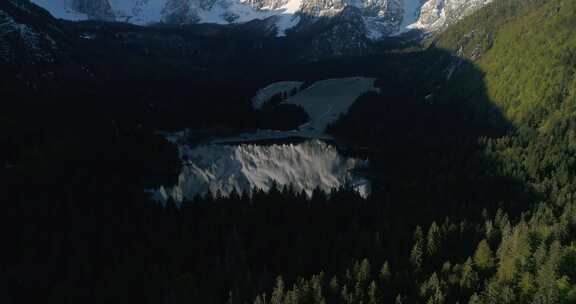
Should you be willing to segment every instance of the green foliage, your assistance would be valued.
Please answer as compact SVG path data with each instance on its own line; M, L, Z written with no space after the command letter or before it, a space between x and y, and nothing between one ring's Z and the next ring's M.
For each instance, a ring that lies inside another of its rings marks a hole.
M383 265L380 271L379 278L382 282L389 282L392 278L392 274L390 268L389 263L386 261Z
M494 266L494 258L493 253L487 241L488 240L483 239L478 245L476 250L474 254L474 264L480 269L484 271L492 269Z
M478 274L474 268L473 263L471 258L468 258L464 264L462 268L462 272L460 281L459 283L461 288L465 290L475 290L477 287L478 282L479 284L479 278Z
M543 133L550 135L560 122L573 118L575 71L574 67L576 38L572 29L576 26L574 18L576 11L576 3L560 0L537 1L515 0L501 0L494 3L440 35L437 45L454 51L459 50L460 54L475 61L484 76L482 80L486 89L485 95L478 92L472 83L459 82L458 78L464 77L468 81L477 81L466 76L468 71L464 70L454 76L456 86L452 92L471 104L478 103L481 98L487 98L492 101L504 115L514 123L534 128Z
M405 296L405 290L394 289L401 276L395 274L390 284L384 286L395 290L382 294L391 294L390 301L402 302L406 300L421 303L570 303L574 301L576 276L575 267L576 256L573 243L576 237L575 187L576 181L576 112L574 106L576 99L576 52L574 47L576 43L576 2L561 0L532 1L516 0L498 0L438 36L429 52L434 52L434 47L444 48L472 62L455 61L458 68L451 72L447 82L425 99L429 104L463 106L468 110L463 110L474 123L491 125L507 130L504 136L486 132L479 139L481 153L493 164L485 173L490 176L499 175L522 181L524 188L518 196L534 194L537 198L527 204L516 203L500 208L483 209L482 218L465 218L472 223L460 223L460 231L466 231L467 224L472 226L471 238L462 241L470 245L468 255L447 253L445 243L457 233L450 221L440 226L432 219L426 235L418 225L411 241L406 247L406 259L397 266L402 274L413 279L412 292ZM347 302L360 303L347 290ZM373 102L377 97L365 96L366 102ZM410 271L402 271L402 265L409 265ZM386 272L383 267L379 276ZM500 114L505 120L498 120Z
M428 280L423 283L420 290L421 296L425 299L427 304L441 304L445 303L445 299L443 283L441 282L436 273L433 273Z
M427 234L427 253L429 256L433 256L439 252L441 244L441 238L440 229L437 225L436 222L433 222L430 227Z
M419 272L422 268L423 261L424 257L424 241L422 231L418 225L414 234L414 244L410 253L410 262L415 272Z
M366 148L372 166L367 175L374 179L374 195L365 201L347 187L326 195L317 188L309 201L304 194L274 187L269 194L257 191L251 196L236 193L230 197L198 198L179 209L172 203L163 209L147 200L141 192L145 185L169 182L177 153L150 130L135 131L134 117L146 116L147 127L213 127L220 124L238 131L258 123L292 126L304 119L297 109L284 121L264 121L250 109L247 101L254 89L245 81L237 85L241 96L227 101L228 95L203 92L193 96L199 103L178 102L180 96L153 115L145 111L126 115L135 103L130 102L108 116L111 105L100 111L69 121L91 140L77 139L69 124L51 125L65 115L39 119L30 128L13 113L3 113L2 123L12 136L2 135L0 143L8 148L5 157L18 164L16 177L6 174L6 188L17 189L6 195L3 213L19 220L0 221L4 232L18 227L19 234L7 238L15 244L3 251L8 287L24 297L66 298L72 303L140 302L145 303L253 303L257 304L424 303L576 303L576 47L576 2L565 0L495 0L491 5L442 33L428 51L389 56L386 63L374 62L373 71L386 66L388 90L363 96L331 131L342 139ZM159 118L174 113L178 114L174 122ZM131 84L130 88L147 87L149 82ZM123 118L117 127L109 118ZM195 110L206 105L209 115ZM121 107L123 99L109 103ZM448 49L456 58L437 48ZM216 83L209 88L222 91ZM129 191L119 190L129 183Z

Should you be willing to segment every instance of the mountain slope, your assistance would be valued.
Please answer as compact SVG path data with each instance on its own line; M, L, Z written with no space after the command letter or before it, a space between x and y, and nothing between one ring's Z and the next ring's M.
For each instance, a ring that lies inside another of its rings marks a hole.
M574 0L500 0L437 37L435 46L447 49L392 53L381 57L353 58L354 72L380 74L381 94L364 95L348 113L366 127L362 133L346 127L361 143L372 164L366 175L374 179L374 195L364 201L345 189L327 196L317 192L310 201L288 190L233 198L198 198L178 212L171 203L164 209L146 202L141 189L167 181L163 169L180 164L161 139L148 138L164 120L198 128L224 125L222 133L240 130L255 117L242 110L242 91L249 87L248 77L302 79L272 65L273 73L263 75L254 65L230 66L228 58L238 55L237 43L225 49L208 38L229 26L201 26L207 48L196 52L199 39L185 29L157 28L92 22L68 25L94 29L94 39L86 39L94 64L114 76L96 90L67 97L69 103L57 108L68 91L58 91L49 107L26 109L5 121L14 126L7 134L9 151L4 197L2 231L9 231L3 257L7 303L61 302L66 303L270 303L431 303L576 303L576 257L576 144L574 110ZM326 42L348 32L347 25L327 16L296 35L310 40L320 36L313 33L333 30ZM514 124L496 137L473 125L467 115L486 111L477 120L491 120L503 113ZM210 64L190 67L190 60L209 55L216 49L225 70ZM296 65L300 76L321 73L322 65ZM258 43L250 44L245 57L259 59ZM339 61L330 61L323 68L345 74ZM342 9L351 20L359 20L357 8ZM30 136L30 128L40 135ZM242 26L261 26L258 22Z
M55 80L67 75L75 77L82 75L86 76L87 72L70 57L72 38L56 19L43 9L27 1L15 0L9 0L0 2L0 67L0 88L7 88L16 83L25 83L33 87L38 81Z
M507 118L519 125L525 125L545 131L560 120L574 116L574 88L576 84L576 34L573 30L576 26L576 2L560 0L536 1L503 0L495 2L470 18L466 19L439 36L437 43L439 47L446 48L474 61L485 74L486 96L496 104ZM459 83L455 80L456 89L452 92L472 102L480 96L475 90L474 79L468 79ZM466 79L464 70L461 75L455 75L454 79Z
M91 19L127 22L142 25L156 23L183 24L200 23L234 24L246 22L257 19L261 20L274 17L278 36L284 36L287 30L295 27L304 21L322 17L329 17L337 15L346 7L355 7L359 10L366 28L366 36L375 40L405 32L414 29L426 32L439 30L470 14L492 0L378 0L374 1L332 0L328 1L316 0L217 0L211 1L187 0L32 0L37 4L46 8L57 17L70 20L82 20Z
M515 180L521 184L505 186L502 192L513 196L497 202L497 211L483 204L483 212L465 214L459 226L448 223L455 218L451 213L441 225L441 217L427 227L416 226L400 263L388 263L388 250L375 258L359 259L346 270L332 277L323 270L305 280L298 280L293 285L285 284L279 279L275 288L256 298L255 303L264 303L269 296L287 299L310 286L318 286L310 293L331 303L377 302L384 296L386 303L529 303L576 303L576 275L574 271L576 228L576 131L576 1L569 0L499 0L440 34L427 52L437 52L439 47L448 51L455 60L440 70L445 81L441 86L422 84L432 92L416 101L417 112L395 111L391 105L381 113L374 113L376 106L396 97L404 107L408 96L366 96L372 103L356 102L371 105L354 122L364 123L372 115L376 116L367 131L385 125L393 134L371 135L369 143L375 145L422 121L422 117L438 111L450 114L424 127L433 130L444 124L462 119L461 113L449 111L462 105L481 123L497 124L495 117L503 116L511 124L502 126L505 133L494 136L485 133L474 139L476 147L471 150L456 148L462 139L454 136L446 142L454 156L444 163L437 160L417 165L417 176L421 176L429 166L440 164L431 174L443 180L462 170L467 172L465 177L458 179L457 186L439 191L445 194L466 189L459 181L481 176L470 189L480 189L490 196L498 192L499 184ZM421 140L407 139L410 145L425 142L426 137L439 146L430 153L442 150L442 137L469 127L474 122L466 118L460 126L448 128L437 134L418 128L406 135L425 134ZM396 159L382 152L383 171L394 167L393 161L405 161L411 156L406 152ZM458 199L458 209L474 204L470 200L474 195L470 193ZM431 186L436 178L428 178L417 186L414 193ZM405 211L411 216L418 215L430 197L426 196L416 208L419 212ZM485 157L480 163L481 171L475 171L472 159L479 155ZM404 133L399 140L390 140L384 149L403 143ZM423 159L422 148L409 150L416 154L415 160ZM483 184L497 176L503 177L491 185ZM461 167L444 174L455 163ZM468 157L461 163L456 162L456 157ZM465 227L473 227L468 235Z

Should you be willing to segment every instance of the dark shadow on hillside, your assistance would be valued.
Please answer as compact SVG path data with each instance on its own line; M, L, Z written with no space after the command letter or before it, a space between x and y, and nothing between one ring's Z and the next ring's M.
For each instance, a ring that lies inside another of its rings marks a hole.
M147 35L117 40L113 30L101 40L79 42L75 59L86 63L96 76L89 82L71 80L57 86L42 86L37 90L12 90L0 96L7 105L0 114L2 163L0 169L4 192L1 214L10 216L0 224L3 231L10 231L2 258L6 263L0 283L21 302L56 300L77 303L129 302L152 303L225 303L231 290L239 302L252 302L254 295L272 287L275 275L282 273L289 280L323 270L339 271L353 260L364 256L383 263L382 254L392 263L401 263L409 253L414 227L446 219L480 219L485 208L492 213L499 207L515 214L537 198L523 182L498 174L499 163L483 154L480 137L494 138L515 130L487 97L482 73L475 65L438 48L424 51L335 59L312 63L299 61L273 64L253 64L276 48L253 53L222 38L201 40L192 51L169 45L175 41L190 42L184 36L165 41L155 34L147 44L139 40ZM378 77L381 94L366 94L331 131L351 153L368 155L373 165L367 173L374 181L375 196L366 201L344 188L330 199L318 192L310 202L289 191L258 194L252 203L243 195L227 199L201 200L184 208L182 212L150 203L142 190L148 186L174 183L179 166L175 149L154 132L164 130L215 128L230 133L254 127L255 114L249 102L256 90L276 80L315 80L358 75ZM464 237L451 241L452 249L443 261L471 252L479 240ZM216 63L201 58L226 53L247 55L245 63L221 56Z
M455 218L472 218L481 214L484 209L495 211L498 207L517 215L538 198L532 188L521 181L501 174L499 170L503 165L485 153L486 144L493 139L515 133L515 126L507 120L487 94L483 74L473 62L457 57L449 52L431 47L427 51L397 56L405 59L406 69L382 74L378 84L380 93L368 93L360 98L351 108L348 114L330 127L330 133L338 137L343 145L357 147L352 153L359 153L371 159L371 169L365 173L374 179L374 195L380 200L391 201L393 209L399 214L411 210L410 215L415 217L414 223L423 222L433 214Z

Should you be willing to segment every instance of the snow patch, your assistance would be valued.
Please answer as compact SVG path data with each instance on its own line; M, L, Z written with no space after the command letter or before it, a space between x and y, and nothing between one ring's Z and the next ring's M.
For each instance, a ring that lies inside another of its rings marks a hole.
M346 114L350 106L362 95L370 91L379 91L374 85L376 79L363 77L352 77L348 78L340 78L324 80L313 83L310 87L300 91L295 95L287 99L284 103L299 105L306 111L309 117L309 121L295 130L286 131L270 130L258 130L252 133L244 133L237 136L213 140L212 143L230 143L298 137L306 138L331 139L325 132L328 125L334 122L342 115ZM290 86L288 82L278 82L272 84L261 90L265 96L272 96L276 93ZM258 95L252 100L255 105L261 106L261 100L267 99L259 99Z
M360 96L369 91L373 91L377 90L374 85L376 79L361 77L330 79L317 82L308 88L288 99L286 103L300 106L307 112L310 117L310 122L300 128L319 134L323 134L330 123L334 122L342 115L346 114L349 108Z
M368 166L368 160L341 156L335 146L329 144L319 139L330 139L325 133L326 126L345 114L358 97L369 91L377 90L374 86L375 78L352 77L318 81L285 101L285 103L299 105L310 115L310 122L293 131L262 130L252 133L246 133L235 137L214 139L210 144L195 146L189 145L190 133L185 131L163 135L172 143L177 145L183 168L176 185L168 188L162 187L150 192L154 200L165 202L170 198L178 203L208 193L226 196L232 192L250 192L254 187L268 192L274 183L281 187L291 185L297 191L305 191L309 196L316 187L328 192L342 186L350 186L364 197L370 194L370 183L368 179L354 174L354 170ZM275 94L289 91L302 86L303 82L293 81L284 81L273 83L258 91L253 101L255 107L260 107ZM292 138L299 137L310 139L300 143L259 145L252 143L259 140Z
M176 16L173 22L231 24L273 18L278 37L286 36L287 31L300 23L302 14L318 17L332 17L338 15L347 5L359 8L367 30L366 37L375 40L404 33L413 29L419 29L427 32L439 30L447 25L472 13L493 0L353 0L331 1L305 0L217 0L206 1L186 0L102 0L109 3L116 20L142 25L166 22L172 16ZM58 18L76 21L89 19L87 15L73 10L73 0L31 0L36 4L45 8Z
M279 81L281 82L276 82L269 85L264 88L259 90L256 95L252 100L253 106L256 109L261 109L265 103L267 103L274 96L278 94L288 94L294 90L299 90L303 83L299 81Z
M287 30L288 30L294 27L299 23L301 19L300 16L296 15L287 14L283 14L278 16L277 17L276 25L277 31L277 37L285 37L286 35Z
M402 25L400 33L415 29L431 32L440 30L456 21L461 19L471 14L482 7L492 2L494 0L428 0L419 5L418 12L415 20L408 18ZM413 1L421 1L419 0L403 0L407 3ZM413 8L416 3L410 3L409 8Z
M166 0L149 0L145 1L141 0L108 0L115 14L117 22L118 21L130 22L139 25L146 25L160 22L162 19L163 12Z
M422 0L403 0L403 12L402 21L400 25L398 34L406 32L412 29L414 24L418 21L420 14L422 8L423 8L422 4Z
M277 9L267 8L257 9L246 2L238 1L218 1L208 9L199 8L196 13L200 23L214 23L219 24L242 23L248 22L254 20L263 20L271 17L275 17L275 23L277 31L277 37L282 37L286 36L286 31L294 27L300 22L300 18L296 13L299 9L301 4L301 0L291 0Z
M189 6L184 12L186 18L199 23L211 23L220 24L243 23L257 19L262 20L276 16L277 37L284 37L287 30L297 25L300 21L300 17L296 14L300 8L302 0L290 0L280 7L273 9L257 9L244 1L234 0L220 0L209 3L190 1L181 3ZM128 22L138 25L146 25L164 22L167 17L174 12L170 5L168 0L108 0L113 12L116 21ZM74 10L72 0L31 0L36 4L46 9L54 16L58 18L74 21L88 20L89 16Z
M50 12L54 16L63 19L73 21L81 21L88 20L88 16L86 14L80 13L76 11L71 9L70 0L30 0L35 4L44 8Z
M183 170L179 176L177 185L170 188L161 187L154 191L147 190L156 201L165 202L170 198L179 203L186 200L193 199L196 195L217 194L227 196L234 190L239 193L245 192L249 193L255 188L268 192L274 183L280 187L291 185L298 192L305 191L310 197L315 187L327 192L343 186L350 186L357 190L359 194L365 197L369 195L370 185L368 180L353 173L353 170L367 166L367 160L341 156L335 147L319 140L312 140L301 143L296 143L265 145L246 144L236 145L208 145L193 147L186 145L179 145L180 156L183 162Z

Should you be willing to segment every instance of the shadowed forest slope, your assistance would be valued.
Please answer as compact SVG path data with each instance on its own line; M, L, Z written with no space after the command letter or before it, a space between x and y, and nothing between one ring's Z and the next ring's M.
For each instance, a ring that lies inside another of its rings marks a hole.
M401 265L361 258L339 275L331 276L321 272L314 276L288 283L279 278L269 297L259 296L254 303L266 303L280 298L284 304L302 296L334 303L384 302L409 303L571 303L576 300L574 269L575 241L574 169L576 164L574 109L575 68L574 61L576 2L560 0L539 1L498 0L433 39L431 49L440 48L467 60L448 65L450 78L440 87L424 85L427 89L435 88L416 105L420 110L411 112L416 121L422 121L422 116L431 115L434 104L466 109L449 120L464 118L467 125L502 126L501 121L507 121L503 134L479 138L479 148L459 151L458 155L478 153L492 161L481 166L490 177L502 176L520 182L520 191L500 182L501 187L473 182L477 189L493 199L499 188L516 199L524 196L528 199L506 211L481 212L481 221L470 214L458 224L436 222L414 230L407 264ZM369 132L378 132L369 126L382 126L380 139L390 138L385 130L413 130L418 123L371 110L387 99L380 96L366 96L332 130L338 134L348 134L348 139L378 146L378 140L363 140L351 128L370 138ZM428 153L411 158L411 154L400 154L380 170L385 171L391 163L399 165L408 158L411 165ZM434 134L435 126L453 124L437 118L435 124L419 131L430 135L432 142L443 137ZM463 231L464 227L474 227L471 236L457 244L446 242ZM459 146L454 139L435 146L442 154ZM455 165L452 161L458 159L447 156L449 163L473 176L478 173L462 162ZM426 162L443 179L442 168L451 167L444 162L435 165L432 158ZM461 184L453 188L445 188L438 192L449 196L464 188ZM452 254L471 242L477 245L467 253ZM410 283L397 285L408 272L412 274ZM416 189L422 189L435 179L426 178ZM476 197L473 189L460 199ZM418 214L420 207L412 206L410 214ZM460 132L451 128L442 134ZM396 123L389 124L387 119L396 119ZM409 150L416 154L426 150ZM418 168L426 167L421 163L416 163ZM373 117L367 123L363 117ZM403 167L402 173L411 171Z
M437 36L428 49L310 63L265 66L185 64L187 57L146 55L131 57L125 47L112 56L88 42L93 51L72 56L95 70L95 79L26 91L5 89L2 98L13 103L0 114L2 157L0 176L4 188L0 227L8 246L1 253L0 293L8 303L26 303L50 300L65 303L376 303L574 303L576 296L576 235L574 97L574 20L576 3L559 0L536 1L496 0L491 5ZM363 173L373 180L374 194L366 200L346 188L327 194L316 190L310 200L288 188L222 197L199 197L177 209L171 201L165 209L148 199L142 189L151 185L173 182L179 166L174 149L154 131L184 128L219 128L231 133L257 127L249 99L256 89L276 80L312 80L355 75L378 77L380 93L363 95L347 114L329 128L344 152L370 157L371 167Z

